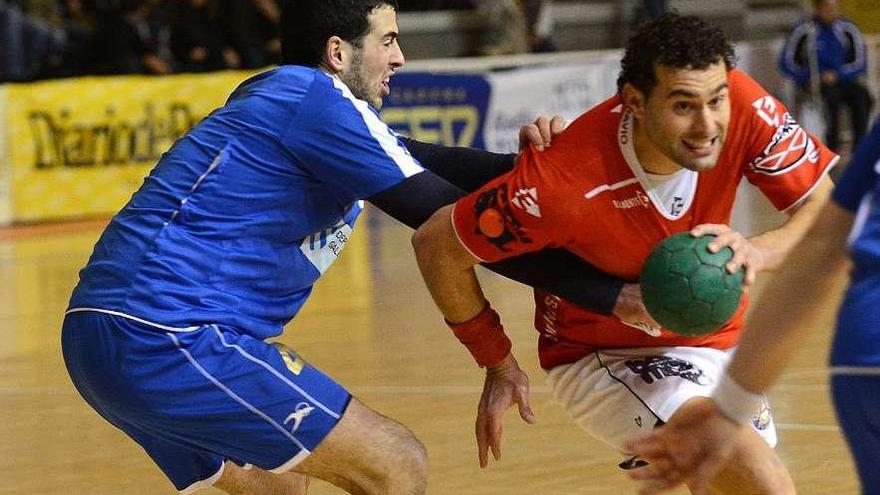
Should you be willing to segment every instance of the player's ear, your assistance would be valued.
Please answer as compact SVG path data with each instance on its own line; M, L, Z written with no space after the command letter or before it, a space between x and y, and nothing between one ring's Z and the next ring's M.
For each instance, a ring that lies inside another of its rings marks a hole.
M332 36L325 42L324 53L324 60L327 67L331 72L333 74L343 71L346 67L347 54L345 53L347 44L344 40L337 36Z
M636 118L641 118L644 113L645 101L646 99L644 93L630 83L625 83L622 89L621 95L625 106L631 110Z

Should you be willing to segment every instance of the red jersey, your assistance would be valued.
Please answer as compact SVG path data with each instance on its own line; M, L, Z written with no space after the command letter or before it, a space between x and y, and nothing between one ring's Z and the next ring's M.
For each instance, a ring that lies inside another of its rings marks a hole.
M579 117L544 151L526 150L513 170L458 201L453 209L453 225L462 243L480 260L492 262L548 247L564 247L605 272L628 281L638 281L644 261L653 247L667 236L706 223L729 224L737 187L743 176L765 194L779 211L796 205L808 195L838 157L797 125L784 106L742 71L732 70L729 74L731 120L719 159L714 169L694 174L687 198L676 197L678 214L673 216L651 187L634 151L632 141L632 117L618 97L611 98ZM746 297L732 320L715 333L700 337L684 337L665 330L660 337L652 337L621 322L618 318L590 311L537 289L535 324L539 332L539 353L542 366L548 369L561 364L573 362L596 349L666 346L703 346L725 349L735 344L742 328Z

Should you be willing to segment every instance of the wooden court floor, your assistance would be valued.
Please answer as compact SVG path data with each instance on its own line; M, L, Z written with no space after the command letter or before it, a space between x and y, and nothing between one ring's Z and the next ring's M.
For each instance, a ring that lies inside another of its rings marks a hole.
M636 493L636 487L616 467L616 454L572 425L551 398L536 360L530 293L526 288L491 274L482 274L489 297L502 315L521 364L532 378L532 400L539 424L525 426L511 410L504 430L503 459L483 471L478 468L473 432L474 413L482 384L482 375L444 325L418 275L409 242L410 231L370 210L343 256L320 283L305 309L280 339L343 384L368 405L410 427L426 445L430 455L430 495L470 494L544 495ZM70 292L100 230L102 222L0 231L0 494L66 494L113 495L174 494L174 490L140 448L99 418L78 396L67 377L60 354L59 327ZM829 309L810 339L803 343L794 363L771 396L780 436L779 452L792 472L801 494L850 494L858 491L850 459L829 405L825 352L832 313ZM329 485L314 481L311 493L318 495L342 493ZM220 494L212 488L201 493Z

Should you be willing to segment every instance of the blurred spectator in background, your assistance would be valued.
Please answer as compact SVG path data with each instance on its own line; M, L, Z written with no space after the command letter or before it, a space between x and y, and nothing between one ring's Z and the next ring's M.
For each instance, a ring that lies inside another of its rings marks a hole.
M96 30L94 42L94 51L97 72L101 74L153 74L160 75L169 74L173 71L169 62L160 56L162 42L168 38L168 29L153 10L160 3L155 0L92 0L96 22Z
M176 62L176 72L203 72L237 68L242 64L237 53L226 45L220 7L218 0L177 0L171 2L169 11L170 25L170 47Z
M552 27L551 0L474 0L475 5L487 24L486 37L480 55L502 55L555 50L551 37Z
M280 41L278 35L278 23L280 19L280 9L276 0L222 0L223 16L225 23L225 31L229 45L233 48L240 58L240 66L244 69L255 69L278 63L280 56Z
M642 4L643 6L643 14L644 20L653 20L662 16L667 10L667 4L666 0L643 0Z
M42 76L66 48L66 37L63 31L40 18L29 14L19 2L0 0L0 81L28 81Z
M779 61L780 68L784 74L793 79L800 89L814 97L818 94L823 101L826 130L825 143L835 151L840 153L839 114L841 106L846 106L850 114L853 146L864 136L871 111L872 99L867 89L859 79L866 71L867 61L867 47L862 35L854 23L840 16L838 0L813 0L813 17L797 25L789 35Z

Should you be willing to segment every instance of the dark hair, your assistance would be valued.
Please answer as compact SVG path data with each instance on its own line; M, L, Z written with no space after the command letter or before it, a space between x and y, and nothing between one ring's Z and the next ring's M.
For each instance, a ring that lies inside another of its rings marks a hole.
M357 47L361 47L364 36L368 33L370 28L368 16L380 7L388 6L397 11L397 0L285 0L283 4L280 25L282 52L282 63L316 67L320 64L326 42L331 36L337 36Z
M628 82L647 96L657 84L655 68L660 65L675 69L692 69L701 70L721 60L729 71L735 66L735 55L733 47L720 29L695 16L682 16L673 12L664 15L641 26L636 34L631 37L627 42L617 83L619 93Z

